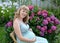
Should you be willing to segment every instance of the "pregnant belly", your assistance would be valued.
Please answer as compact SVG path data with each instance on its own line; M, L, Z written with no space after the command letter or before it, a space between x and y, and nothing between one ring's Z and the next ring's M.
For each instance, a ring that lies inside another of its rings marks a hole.
M28 31L27 33L23 35L23 36L27 38L32 39L36 36L35 35L32 31Z

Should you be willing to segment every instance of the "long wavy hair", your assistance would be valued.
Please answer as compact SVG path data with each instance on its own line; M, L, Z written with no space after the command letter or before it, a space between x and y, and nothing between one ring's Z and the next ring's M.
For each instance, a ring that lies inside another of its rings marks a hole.
M18 11L16 11L14 16L14 20L19 17L20 13L20 12L22 9L28 12L29 14L29 8L27 6L23 5L21 7L16 10ZM26 23L28 23L29 15L28 13L27 15L24 19L23 17L23 22Z

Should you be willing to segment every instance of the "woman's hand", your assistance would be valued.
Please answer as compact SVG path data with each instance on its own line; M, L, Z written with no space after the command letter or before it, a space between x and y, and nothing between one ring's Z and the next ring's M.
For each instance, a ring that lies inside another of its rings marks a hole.
M34 38L33 37L32 42L35 42L36 40L36 38Z
M31 27L29 30L32 31Z

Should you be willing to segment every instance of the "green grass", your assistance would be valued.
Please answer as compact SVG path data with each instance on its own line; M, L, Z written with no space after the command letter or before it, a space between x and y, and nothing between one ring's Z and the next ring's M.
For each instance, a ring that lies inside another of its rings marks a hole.
M0 43L5 43L5 34L4 27L0 27Z

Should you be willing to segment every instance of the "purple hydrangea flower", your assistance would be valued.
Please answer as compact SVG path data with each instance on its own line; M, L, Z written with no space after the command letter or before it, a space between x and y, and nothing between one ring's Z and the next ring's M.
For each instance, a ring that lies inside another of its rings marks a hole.
M55 31L57 27L55 26L51 26L51 28L54 32Z
M48 23L48 21L44 19L42 23L45 25L49 24Z
M43 9L42 13L47 13L48 15L48 11L44 10Z
M41 30L43 32L47 31L46 30L46 28L45 27L41 27L40 31Z
M7 27L11 27L12 26L12 22L10 20L5 26Z

